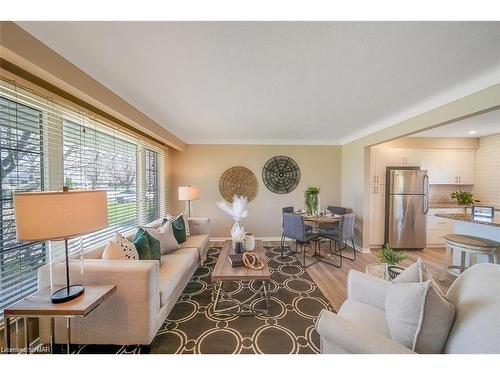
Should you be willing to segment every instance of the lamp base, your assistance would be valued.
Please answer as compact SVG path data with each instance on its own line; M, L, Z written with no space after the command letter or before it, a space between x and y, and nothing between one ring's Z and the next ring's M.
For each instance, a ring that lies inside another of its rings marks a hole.
M65 287L58 290L52 294L51 300L53 304L63 303L74 299L78 297L84 293L84 289L83 285L77 284L71 285L69 287Z

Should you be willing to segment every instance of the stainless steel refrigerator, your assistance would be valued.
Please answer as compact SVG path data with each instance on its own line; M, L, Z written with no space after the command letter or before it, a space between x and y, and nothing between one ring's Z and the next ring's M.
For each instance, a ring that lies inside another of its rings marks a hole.
M426 170L420 170L420 167L387 167L386 180L386 207L385 230L385 243L396 249L417 249L426 247L426 216L428 209L428 178Z

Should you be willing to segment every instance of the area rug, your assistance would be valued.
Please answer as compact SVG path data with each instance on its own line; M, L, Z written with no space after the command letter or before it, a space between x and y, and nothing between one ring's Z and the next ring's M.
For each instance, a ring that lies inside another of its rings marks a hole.
M265 247L271 273L270 295L271 301L270 314L265 316L237 316L217 317L212 314L211 287L210 277L221 249L213 247L209 250L206 263L197 269L184 291L149 347L135 345L123 346L84 345L74 349L74 353L105 353L128 354L154 353L163 354L258 354L319 353L319 336L315 329L315 320L322 309L334 310L305 270L293 255L288 255L282 259L279 247ZM230 292L233 298L245 298L257 285L239 282L224 283L224 289Z

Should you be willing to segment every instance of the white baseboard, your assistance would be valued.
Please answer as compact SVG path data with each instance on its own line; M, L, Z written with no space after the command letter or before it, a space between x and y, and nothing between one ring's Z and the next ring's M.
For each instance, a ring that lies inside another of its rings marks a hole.
M281 241L281 237L256 237L257 240L268 241ZM364 248L359 246L355 244L355 248L357 252L364 253L371 253L371 252L370 248ZM212 237L211 236L210 241L222 241L229 240L232 238L228 237Z

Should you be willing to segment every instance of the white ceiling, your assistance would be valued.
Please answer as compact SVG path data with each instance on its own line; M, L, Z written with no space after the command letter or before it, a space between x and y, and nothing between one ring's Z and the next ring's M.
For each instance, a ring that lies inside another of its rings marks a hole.
M452 137L473 138L477 138L500 133L500 110L496 110L472 117L422 132L412 135L416 137Z
M18 22L23 28L166 128L188 143L252 143L331 144L342 143L377 129L393 124L396 117L403 121L421 102L436 106L441 104L429 99L500 70L500 22L144 22Z

